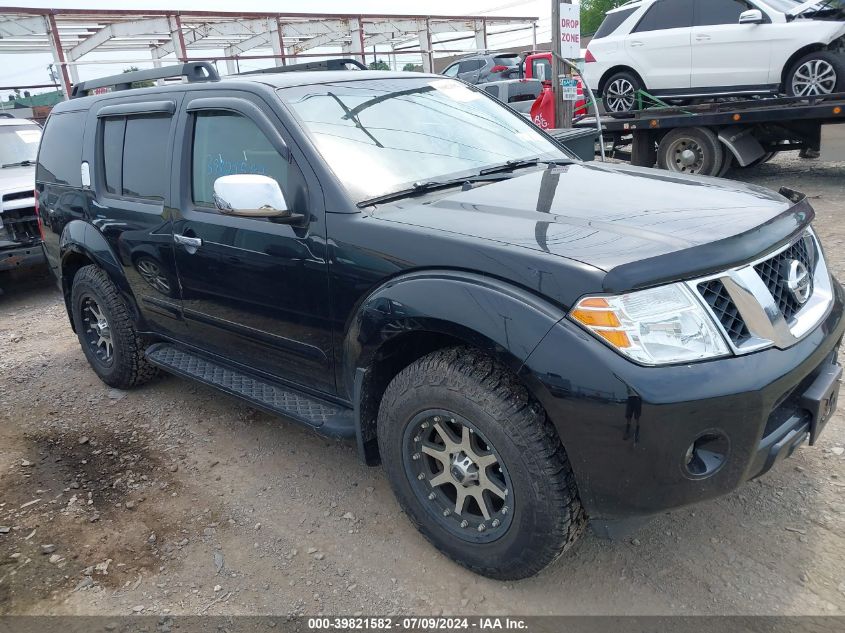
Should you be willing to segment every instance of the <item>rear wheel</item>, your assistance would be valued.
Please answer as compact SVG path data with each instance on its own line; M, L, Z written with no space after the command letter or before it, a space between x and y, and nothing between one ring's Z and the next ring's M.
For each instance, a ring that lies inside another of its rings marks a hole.
M456 348L431 353L400 372L388 386L379 411L378 434L380 451L389 480L405 513L430 542L454 560L480 574L499 579L518 579L533 575L556 559L583 531L585 520L567 457L554 428L543 411L508 370L474 349Z
M638 109L638 92L645 88L637 76L630 72L619 72L610 77L605 84L603 91L603 101L605 109L609 112L626 112Z
M103 270L92 264L80 269L74 277L71 300L72 314L77 335L84 353L92 368L102 381L111 386L124 389L144 383L156 375L157 369L144 358L145 342L137 332L126 306L117 289Z
M791 96L807 97L825 95L845 90L845 55L828 51L817 51L806 55L799 59L788 72L785 88L787 93Z
M660 142L658 146L658 166L669 171L695 175L718 176L723 168L725 159L725 152L721 143L713 132L706 128L679 128L669 132Z

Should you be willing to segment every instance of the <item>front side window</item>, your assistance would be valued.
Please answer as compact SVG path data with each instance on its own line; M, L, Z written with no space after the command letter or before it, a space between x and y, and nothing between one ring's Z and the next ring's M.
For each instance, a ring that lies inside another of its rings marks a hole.
M693 18L693 0L659 0L650 7L632 32L644 32L664 30L679 28L688 28L692 26Z
M532 76L536 79L543 81L550 81L552 76L551 69L551 64L549 60L544 58L532 60Z
M276 180L290 203L291 199L288 181L289 171L287 163L253 121L236 113L220 111L199 112L195 118L192 158L192 181L193 199L196 204L214 207L213 197L214 181L221 176L237 174L254 174L267 176Z
M752 8L748 3L743 0L697 0L695 7L695 17L694 24L697 26L704 26L730 24L738 24L740 14Z
M481 69L485 64L484 60L478 59L473 59L460 62L459 71L461 73L472 72Z
M283 88L277 92L294 112L327 163L356 202L401 190L415 183L470 175L483 168L528 158L568 158L563 151L523 117L480 91L454 80L425 78L396 78L339 82Z

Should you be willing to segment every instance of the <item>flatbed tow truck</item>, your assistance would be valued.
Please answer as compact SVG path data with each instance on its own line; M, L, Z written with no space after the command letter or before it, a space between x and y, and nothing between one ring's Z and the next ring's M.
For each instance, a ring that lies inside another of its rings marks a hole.
M724 175L732 166L749 167L768 161L778 152L799 150L804 158L817 158L821 150L824 126L845 122L845 92L828 95L809 97L782 97L724 101L697 105L652 107L637 111L602 115L600 121L605 147L612 145L609 155L628 160L635 166L658 167L677 172L715 176ZM576 122L575 128L597 128L597 122L593 116ZM623 150L630 144L630 151Z

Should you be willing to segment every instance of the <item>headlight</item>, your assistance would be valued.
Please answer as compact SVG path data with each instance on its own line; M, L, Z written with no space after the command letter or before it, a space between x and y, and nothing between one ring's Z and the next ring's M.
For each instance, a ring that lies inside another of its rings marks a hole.
M709 314L688 288L681 283L614 296L594 296L581 298L570 314L570 318L632 360L648 365L659 365L694 361L728 355L730 350Z

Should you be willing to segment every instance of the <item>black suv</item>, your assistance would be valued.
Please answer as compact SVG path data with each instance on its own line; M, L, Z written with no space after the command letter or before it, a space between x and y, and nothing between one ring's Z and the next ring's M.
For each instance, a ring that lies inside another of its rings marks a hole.
M537 573L579 537L589 516L600 533L617 534L635 520L725 493L763 473L806 441L813 443L835 408L841 370L835 361L843 335L843 288L831 277L811 222L815 214L803 195L637 168L576 162L545 133L482 91L443 76L362 71L268 73L220 80L209 66L195 63L83 84L75 91L169 74L188 77L182 83L74 98L54 108L41 143L36 183L49 260L60 281L72 326L94 371L106 384L125 389L151 379L159 369L196 380L332 437L354 439L366 464L382 463L406 514L434 545L465 566L494 578L515 579Z

